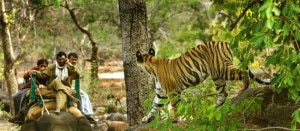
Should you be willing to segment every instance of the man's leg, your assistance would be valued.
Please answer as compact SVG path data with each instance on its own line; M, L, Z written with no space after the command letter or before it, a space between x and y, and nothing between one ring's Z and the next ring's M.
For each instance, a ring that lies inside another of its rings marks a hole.
M91 115L93 114L93 110L89 97L87 93L86 93L82 90L80 90L81 104L81 110L84 115Z
M81 104L80 103L81 111L84 115L89 121L90 123L95 124L96 122L92 116L93 114L93 110L92 105L89 98L88 94L82 90L80 90Z
M55 113L56 112L60 112L60 110L65 108L66 106L67 98L65 94L61 91L58 91L56 94L56 102L57 104Z
M80 101L69 93L70 87L67 86L63 84L60 80L56 79L52 81L48 87L48 88L53 89L56 91L62 91L66 96L67 94L67 97L71 99L74 103L78 103L76 102Z
M73 106L72 106L68 108L68 112L70 112L72 114L77 118L85 117L84 116L81 112L80 110Z
M15 116L19 111L21 101L21 90L17 92L13 95L14 106L14 110Z
M28 120L35 120L37 119L42 115L43 107L39 106L38 104L33 104L35 105L32 105L28 111L27 115L25 119L25 121ZM47 110L54 110L56 107L56 102L54 101L47 101L49 102L45 102L44 105L45 107L43 108L47 108Z
M27 101L25 100L24 99L26 95L26 91L29 89L24 89L19 91L13 95L14 107L15 115L7 121L14 123L20 121L22 121L22 119L25 113L22 111L24 104L23 106L23 102Z

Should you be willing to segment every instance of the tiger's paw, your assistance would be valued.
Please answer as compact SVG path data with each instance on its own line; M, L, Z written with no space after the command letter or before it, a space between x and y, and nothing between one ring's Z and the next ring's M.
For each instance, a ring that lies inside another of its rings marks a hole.
M226 92L224 93L219 94L217 101L215 105L215 109L216 108L223 105L224 104L226 99L228 95Z
M142 118L142 123L149 123L156 117L153 116L149 118L146 116Z
M226 99L218 99L214 106L216 108L222 106L225 102Z
M213 106L216 108L221 106L226 102L224 101L222 102L218 102Z

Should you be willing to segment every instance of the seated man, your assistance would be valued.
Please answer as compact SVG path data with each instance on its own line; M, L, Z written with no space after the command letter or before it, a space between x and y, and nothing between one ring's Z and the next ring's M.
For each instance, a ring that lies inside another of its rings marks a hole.
M92 105L89 98L88 94L82 90L80 90L80 92L81 102L79 106L80 106L81 111L90 122L91 123L95 123L96 121L92 118L93 112ZM68 60L69 64L73 65L74 66L78 65L77 64L78 59L78 55L75 53L69 53L68 56ZM69 83L72 83L72 81L74 78L75 77L71 77L71 82Z
M13 95L14 106L15 110L14 108L15 113L14 117L11 118L7 121L14 123L20 124L23 122L24 118L24 116L27 112L28 108L28 103L29 99L30 98L26 97L26 93L30 88L31 84L31 80L29 81L23 85L19 91ZM37 65L36 67L32 67L30 71L24 74L23 78L25 79L29 79L30 77L29 72L34 70L38 70L41 71L45 70L48 65L48 63L47 59L41 59L37 61ZM37 81L41 84L45 84L45 81L41 79L37 79Z
M31 72L31 74L35 73L37 79L47 79L46 84L47 88L56 92L56 108L55 112L59 113L62 109L67 109L66 105L67 99L68 98L69 98L75 103L79 102L78 101L75 97L70 94L70 85L69 76L79 76L79 74L75 67L68 64L67 63L67 58L65 53L63 52L59 52L56 56L56 63L48 66L46 70L42 71L35 71ZM72 106L68 108L68 111L77 117L83 117L82 113L76 108ZM28 112L27 116L30 120L31 111L34 109L30 109L29 114Z

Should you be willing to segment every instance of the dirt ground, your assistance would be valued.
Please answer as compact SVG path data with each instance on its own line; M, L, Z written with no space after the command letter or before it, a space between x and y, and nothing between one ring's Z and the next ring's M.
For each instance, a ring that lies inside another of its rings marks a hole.
M8 122L8 120L3 118L4 119L0 119L0 131L18 131L19 129L19 127L13 124Z

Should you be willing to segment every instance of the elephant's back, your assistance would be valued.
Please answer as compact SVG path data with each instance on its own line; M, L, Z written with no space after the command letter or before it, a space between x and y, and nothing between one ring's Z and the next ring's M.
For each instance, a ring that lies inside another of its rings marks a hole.
M83 117L81 118L76 118L75 116L68 112L63 112L65 111L58 113L50 112L50 114L45 114L38 119L38 120L30 122L25 122L22 127L21 130L22 131L69 131L82 130L87 131L91 130L91 127L87 119Z

